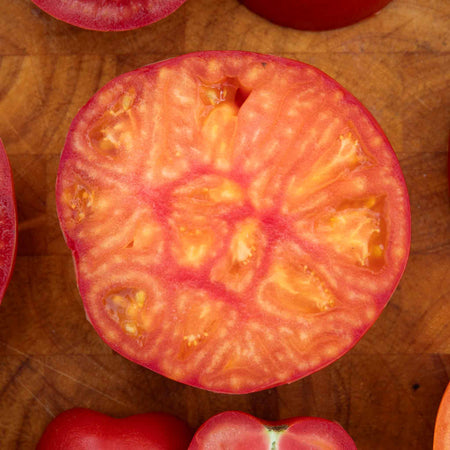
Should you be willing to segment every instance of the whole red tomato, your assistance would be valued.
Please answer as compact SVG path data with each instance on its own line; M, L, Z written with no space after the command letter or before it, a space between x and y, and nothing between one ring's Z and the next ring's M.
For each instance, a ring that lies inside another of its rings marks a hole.
M256 13L277 24L294 28L306 30L323 30L337 28L352 24L365 18L375 13L388 4L392 0L240 0L243 4Z
M246 393L294 381L331 363L351 348L372 325L396 288L408 259L410 236L409 201L402 173L392 148L374 118L352 95L318 69L293 60L245 52L202 52L171 59L119 76L96 94L74 119L61 157L56 188L58 217L76 264L78 286L90 321L107 344L129 359L180 382L219 392Z
M446 450L450 449L450 382L445 391L441 401L436 419L435 425L434 438L433 450Z
M82 28L101 31L120 31L134 29L148 25L164 18L172 13L182 5L186 0L108 0L31 0L40 8L57 19Z
M35 450L186 450L193 434L191 430L185 422L169 414L163 413L146 413L119 419L113 418L89 409L75 408L64 412L59 415L47 426Z
M214 416L204 423L196 432L189 447L189 450L215 450L219 449L234 450L317 450L321 449L334 450L356 450L356 446L353 440L338 423L319 418L303 417L293 418L275 422L261 420L248 414L236 411L229 411Z
M0 303L2 300L12 274L16 254L17 236L17 218L15 197L10 164L4 146L0 139Z

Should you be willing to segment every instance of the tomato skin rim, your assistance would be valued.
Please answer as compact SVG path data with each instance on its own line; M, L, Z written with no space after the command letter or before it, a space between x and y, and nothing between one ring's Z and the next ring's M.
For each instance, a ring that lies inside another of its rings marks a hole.
M167 17L174 12L184 4L186 0L171 0L172 6L156 13L151 13L138 15L129 20L107 22L90 18L89 19L81 17L76 11L71 11L59 6L58 1L52 0L31 0L37 7L55 19L83 29L94 31L107 32L129 31L153 24Z
M326 31L346 27L371 17L389 4L392 0L365 0L363 8L359 0L355 1L349 5L342 4L342 0L340 1L339 10L336 4L340 0L238 0L243 4L251 11L269 21L277 25L307 31ZM348 0L344 0L344 3L348 3Z
M64 237L68 246L71 250L76 270L77 285L85 308L87 318L103 341L118 354L163 376L190 386L218 393L229 394L246 394L260 391L295 382L326 367L339 359L355 346L376 321L394 293L401 279L406 268L410 249L411 233L411 218L409 198L404 177L396 155L380 125L366 107L347 90L331 77L314 66L292 59L252 52L226 50L228 51L205 51L195 52L152 63L130 72L119 75L99 89L79 111L71 123L62 154L70 149L72 133L77 129L78 123L82 120L83 112L89 109L101 92L109 90L111 86L132 73L137 73L141 71L157 71L161 68L192 57L204 58L206 61L212 58L230 55L244 58L249 55L260 58L266 61L275 62L280 61L289 66L300 68L308 67L321 75L324 80L342 93L347 102L355 104L370 122L377 131L385 144L391 149L393 161L396 165L395 174L398 180L404 189L405 200L403 206L405 210L404 222L405 228L405 257L387 298L382 293L376 303L384 306L378 307L373 319L358 332L348 346L343 349L337 356L328 359L300 376L294 375L288 380L283 380L237 391L233 389L215 389L203 386L194 380L186 378L181 381L153 367L141 359L129 355L116 344L107 341L105 333L95 320L91 319L91 308L86 299L84 284L80 282L79 258L73 241L67 234L62 226ZM65 161L62 157L56 182L56 197L60 198L62 185L60 181L64 167ZM57 213L60 224L62 224L63 208L58 200L57 205Z
M2 185L0 189L0 194L2 197L7 199L7 207L13 227L12 252L8 261L7 276L4 283L0 287L0 305L2 301L12 276L14 268L17 252L18 223L17 214L17 207L11 166L4 146L2 141L0 138L0 175L5 178L2 181ZM7 196L3 196L5 192Z
M211 417L200 426L195 432L188 450L198 450L201 448L199 443L201 438L201 434L211 427L213 428L216 423L226 423L235 419L237 422L242 421L250 422L256 426L269 428L285 427L284 432L288 430L295 425L308 425L312 428L321 427L331 428L335 435L339 435L345 446L345 450L357 450L356 446L352 438L342 426L338 422L316 417L293 417L273 421L261 419L248 413L236 410L232 410L219 413Z

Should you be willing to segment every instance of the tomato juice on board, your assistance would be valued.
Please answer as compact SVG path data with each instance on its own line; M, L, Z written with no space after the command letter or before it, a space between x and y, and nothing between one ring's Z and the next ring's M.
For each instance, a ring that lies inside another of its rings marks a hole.
M346 90L317 68L295 61L268 55L232 51L194 53L147 66L113 79L83 107L72 123L61 158L56 188L58 216L67 242L74 255L79 290L89 319L106 344L127 358L177 381L217 392L247 393L291 382L319 370L347 352L374 323L397 286L406 265L410 240L410 217L408 195L399 163L386 137L370 113Z

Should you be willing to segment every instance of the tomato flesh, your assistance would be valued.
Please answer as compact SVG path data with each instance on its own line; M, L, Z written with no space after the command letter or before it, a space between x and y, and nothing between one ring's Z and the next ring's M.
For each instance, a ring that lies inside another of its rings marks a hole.
M191 439L193 433L185 422L172 415L164 413L145 413L119 419L113 418L92 410L84 408L74 408L59 414L46 428L37 446L36 450L107 450L111 449L120 450L152 449L163 450L186 450Z
M121 31L135 29L151 24L168 16L181 6L187 0L166 0L162 1L154 0L32 0L33 3L46 12L57 19L82 28L100 31Z
M199 428L195 434L188 450L211 450L221 448L229 450L245 450L249 448L253 450L318 450L322 449L333 450L356 450L356 446L352 439L339 424L323 419L307 417L298 417L276 422L264 421L250 415L237 411L228 411L212 417Z
M359 21L375 13L388 4L392 0L278 0L239 0L252 11L277 24L303 30L324 30L337 28L347 26Z
M17 232L17 219L15 198L11 170L7 155L5 149L0 139L0 231L0 303L2 300L12 274L16 254Z
M58 214L65 237L74 255L79 288L90 321L108 345L131 360L178 381L218 392L250 392L293 381L328 365L349 350L377 318L400 280L408 258L410 234L409 202L402 174L393 150L372 117L356 99L318 69L292 60L243 52L208 52L192 54L155 64L118 77L97 93L74 120L61 158L57 184Z

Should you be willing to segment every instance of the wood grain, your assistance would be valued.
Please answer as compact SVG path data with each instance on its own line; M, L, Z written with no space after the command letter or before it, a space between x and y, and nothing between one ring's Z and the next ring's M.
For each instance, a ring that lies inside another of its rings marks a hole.
M0 1L0 132L11 161L17 195L19 219L19 246L15 271L0 310L0 449L33 449L47 423L59 412L74 406L84 406L117 416L160 410L176 414L196 427L215 413L235 408L271 420L300 415L314 415L338 421L348 430L361 450L431 449L435 415L450 374L450 214L447 169L447 145L450 127L450 2L443 0L394 0L376 16L344 29L315 33L278 27L251 13L236 0L188 0L175 14L147 28L121 33L98 33L79 29L55 20L25 0ZM55 212L54 187L60 153L69 125L76 112L100 87L115 76L152 62L187 52L207 49L237 49L271 53L301 60L319 67L337 80L361 100L381 124L398 155L410 193L412 217L412 243L410 259L404 277L383 314L355 348L337 362L315 374L288 386L243 396L213 394L176 383L136 365L113 353L100 339L87 321L77 289L71 257L62 237Z

